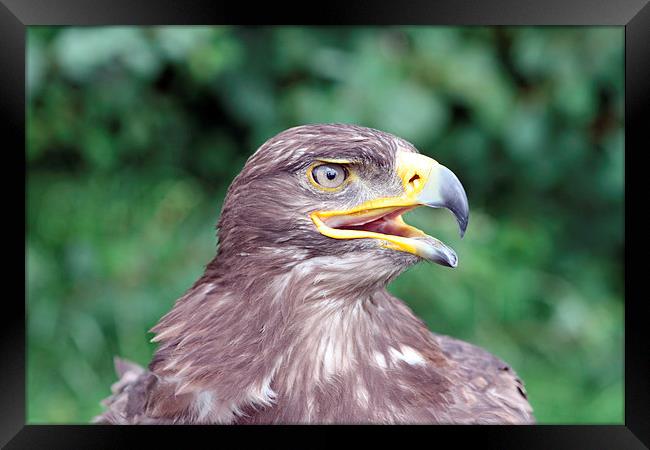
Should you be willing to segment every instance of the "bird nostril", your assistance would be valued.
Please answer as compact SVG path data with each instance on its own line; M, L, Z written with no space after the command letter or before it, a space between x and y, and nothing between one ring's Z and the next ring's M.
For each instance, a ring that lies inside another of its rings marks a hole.
M421 182L420 180L420 176L416 173L410 178L408 183L412 190L413 189L417 189L419 186Z

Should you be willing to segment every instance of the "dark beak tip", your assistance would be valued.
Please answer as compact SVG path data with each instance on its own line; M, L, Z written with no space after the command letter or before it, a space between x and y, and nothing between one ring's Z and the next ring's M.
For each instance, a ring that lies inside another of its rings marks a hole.
M465 220L461 221L459 221L459 234L461 239L464 237L467 229L468 223L468 216Z
M458 265L458 257L455 252L452 251L445 259L444 257L444 265L453 269L457 267Z
M446 208L451 211L456 218L459 226L459 232L461 239L465 234L469 220L469 204L466 192L457 176L450 170L442 165L441 184L442 182L441 191L442 202L435 202L435 206Z

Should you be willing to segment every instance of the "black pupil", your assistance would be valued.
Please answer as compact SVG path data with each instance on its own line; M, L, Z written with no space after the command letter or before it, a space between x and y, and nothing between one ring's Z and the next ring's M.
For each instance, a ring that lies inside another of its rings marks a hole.
M326 176L328 179L329 180L333 180L336 178L337 174L338 173L334 170L330 168L328 168L326 172Z

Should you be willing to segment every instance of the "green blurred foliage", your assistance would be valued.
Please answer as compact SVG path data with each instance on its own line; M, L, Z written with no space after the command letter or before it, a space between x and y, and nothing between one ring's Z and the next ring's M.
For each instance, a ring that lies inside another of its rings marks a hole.
M216 250L215 225L226 188L252 152L268 138L288 127L311 122L351 122L398 134L455 171L468 191L473 216L465 239L460 241L447 212L415 210L407 220L449 243L458 250L460 265L455 271L423 263L404 274L389 287L435 330L481 345L511 363L524 380L540 423L623 423L623 48L624 28L482 28L412 27L362 28L101 27L97 28L29 27L27 55L28 113L27 265L28 301L28 422L33 423L84 423L101 410L99 403L115 380L111 358L117 354L146 365L154 349L147 332L199 275Z

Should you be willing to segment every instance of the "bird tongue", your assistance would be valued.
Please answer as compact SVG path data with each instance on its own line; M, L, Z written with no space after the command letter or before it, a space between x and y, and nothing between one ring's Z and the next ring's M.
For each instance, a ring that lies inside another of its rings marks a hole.
M402 214L412 208L395 208L388 207L386 208L380 208L362 211L356 213L329 217L325 219L325 223L330 227L335 228L360 229L365 229L364 225L380 220L386 222ZM371 232L376 230L367 230Z

